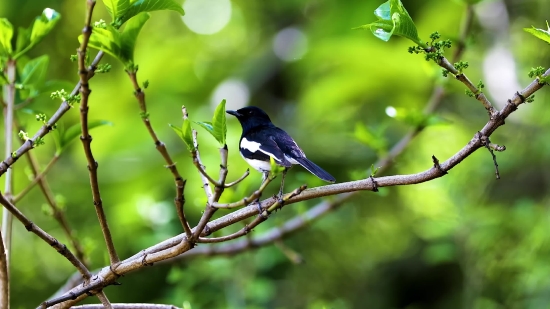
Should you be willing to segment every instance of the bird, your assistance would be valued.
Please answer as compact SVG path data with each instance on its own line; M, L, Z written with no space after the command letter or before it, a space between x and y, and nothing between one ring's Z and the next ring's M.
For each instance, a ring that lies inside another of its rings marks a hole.
M336 181L334 177L317 165L308 159L302 150L290 135L280 128L274 125L268 115L261 108L254 106L249 106L236 110L226 110L227 113L236 117L242 126L242 133L239 144L239 150L241 155L248 164L263 174L262 182L266 180L271 170L271 166L270 157L273 158L276 164L284 168L279 195L281 199L284 185L284 180L287 170L294 165L300 165L317 177L327 182L332 183Z

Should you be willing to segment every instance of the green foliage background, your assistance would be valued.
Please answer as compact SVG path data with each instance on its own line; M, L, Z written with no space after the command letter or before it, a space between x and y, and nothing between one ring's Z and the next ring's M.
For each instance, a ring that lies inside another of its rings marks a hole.
M192 308L547 308L550 298L550 219L548 210L550 178L547 168L550 160L548 88L537 93L535 103L522 106L492 138L493 142L506 145L506 152L497 154L502 180L496 180L490 154L481 149L442 178L427 183L362 193L335 211L283 242L302 256L306 263L295 265L274 245L229 257L202 257L148 268L120 279L122 285L105 289L112 302L189 303ZM311 159L329 171L341 182L367 177L372 163L407 132L411 125L386 116L387 106L422 111L435 84L442 83L440 68L406 52L410 42L398 37L383 43L368 32L349 29L376 20L372 13L381 1L302 0L298 1L232 1L232 18L224 29L213 35L198 35L189 30L176 12L153 12L138 38L135 56L139 79L151 82L146 92L151 121L187 179L186 206L191 223L197 223L205 202L199 178L185 146L167 124L181 124L181 104L186 106L193 121L209 121L215 107L210 100L215 87L229 78L242 80L251 90L250 104L263 107L277 124L291 133ZM98 75L91 80L90 119L111 121L113 125L94 129L92 146L99 165L99 176L103 201L120 258L124 258L182 231L173 209L174 183L141 122L138 106L123 66L111 57L103 58L114 66L111 73ZM527 85L529 68L548 64L549 46L522 30L533 25L543 29L550 5L547 1L507 0L510 29L487 30L478 22L491 16L477 15L463 59L471 63L466 73L474 82L484 77L483 58L496 41L513 54L520 85ZM480 103L466 96L460 83L449 81L447 95L436 113L451 123L427 127L386 174L409 174L430 168L432 154L443 161L461 148L488 120ZM21 0L0 2L0 17L6 17L16 26L26 26L48 6L63 16L52 32L29 53L31 59L48 53L50 60L47 78L77 82L77 64L71 62L83 24L85 1ZM13 308L34 308L65 282L74 271L66 260L15 222L11 272ZM109 264L92 202L85 160L80 143L75 142L69 146L47 178L65 205L68 218L85 247L93 269ZM457 39L465 5L462 1L403 1L424 40L436 29L445 38ZM273 35L288 26L300 28L307 37L308 51L299 61L283 62L273 55ZM16 206L43 228L66 243L57 222L41 211L44 200L37 188ZM248 167L236 151L241 128L235 119L228 118L229 180L239 177ZM197 125L202 157L211 173L217 173L219 144ZM314 206L319 200L289 206L252 232L252 237ZM324 183L297 167L287 176L287 191L305 182L312 188ZM260 175L253 171L251 176L234 190L228 190L221 201L233 201L259 185ZM354 135L358 122L379 136L376 149L363 144ZM28 107L51 116L60 104L45 94ZM45 145L33 150L44 166L56 149L50 136ZM16 164L16 193L29 182L24 158ZM32 135L40 125L31 114L18 114ZM65 128L79 121L77 107L62 118ZM109 20L105 6L99 1L93 18ZM503 89L509 97L519 89ZM276 193L277 185L272 185L266 195Z

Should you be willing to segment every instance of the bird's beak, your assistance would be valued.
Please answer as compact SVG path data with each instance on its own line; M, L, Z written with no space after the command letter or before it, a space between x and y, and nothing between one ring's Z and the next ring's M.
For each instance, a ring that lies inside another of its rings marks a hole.
M236 117L242 116L236 111L232 110L227 110L226 113L227 113Z

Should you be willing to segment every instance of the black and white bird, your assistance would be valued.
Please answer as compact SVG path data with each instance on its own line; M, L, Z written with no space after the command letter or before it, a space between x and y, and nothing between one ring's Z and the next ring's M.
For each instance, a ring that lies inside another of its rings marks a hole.
M225 112L237 117L242 127L242 134L239 145L240 153L243 158L255 169L264 174L264 181L271 169L270 157L272 157L277 164L285 168L279 194L281 195L284 183L284 179L287 169L294 165L300 165L319 178L325 181L335 183L335 178L316 164L306 158L305 154L291 137L283 130L274 125L267 114L259 108L254 106L248 106L235 111L229 109Z

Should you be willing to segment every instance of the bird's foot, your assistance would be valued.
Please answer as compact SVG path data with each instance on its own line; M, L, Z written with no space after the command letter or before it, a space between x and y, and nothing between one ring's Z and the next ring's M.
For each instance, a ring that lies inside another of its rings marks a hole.
M277 210L281 209L284 205L285 202L283 198L283 194L282 190L280 190L276 197L277 199L278 206L277 206L276 210Z
M261 208L261 203L259 199L256 199L254 202L256 203L258 211L258 215L263 217L264 216L262 206Z

